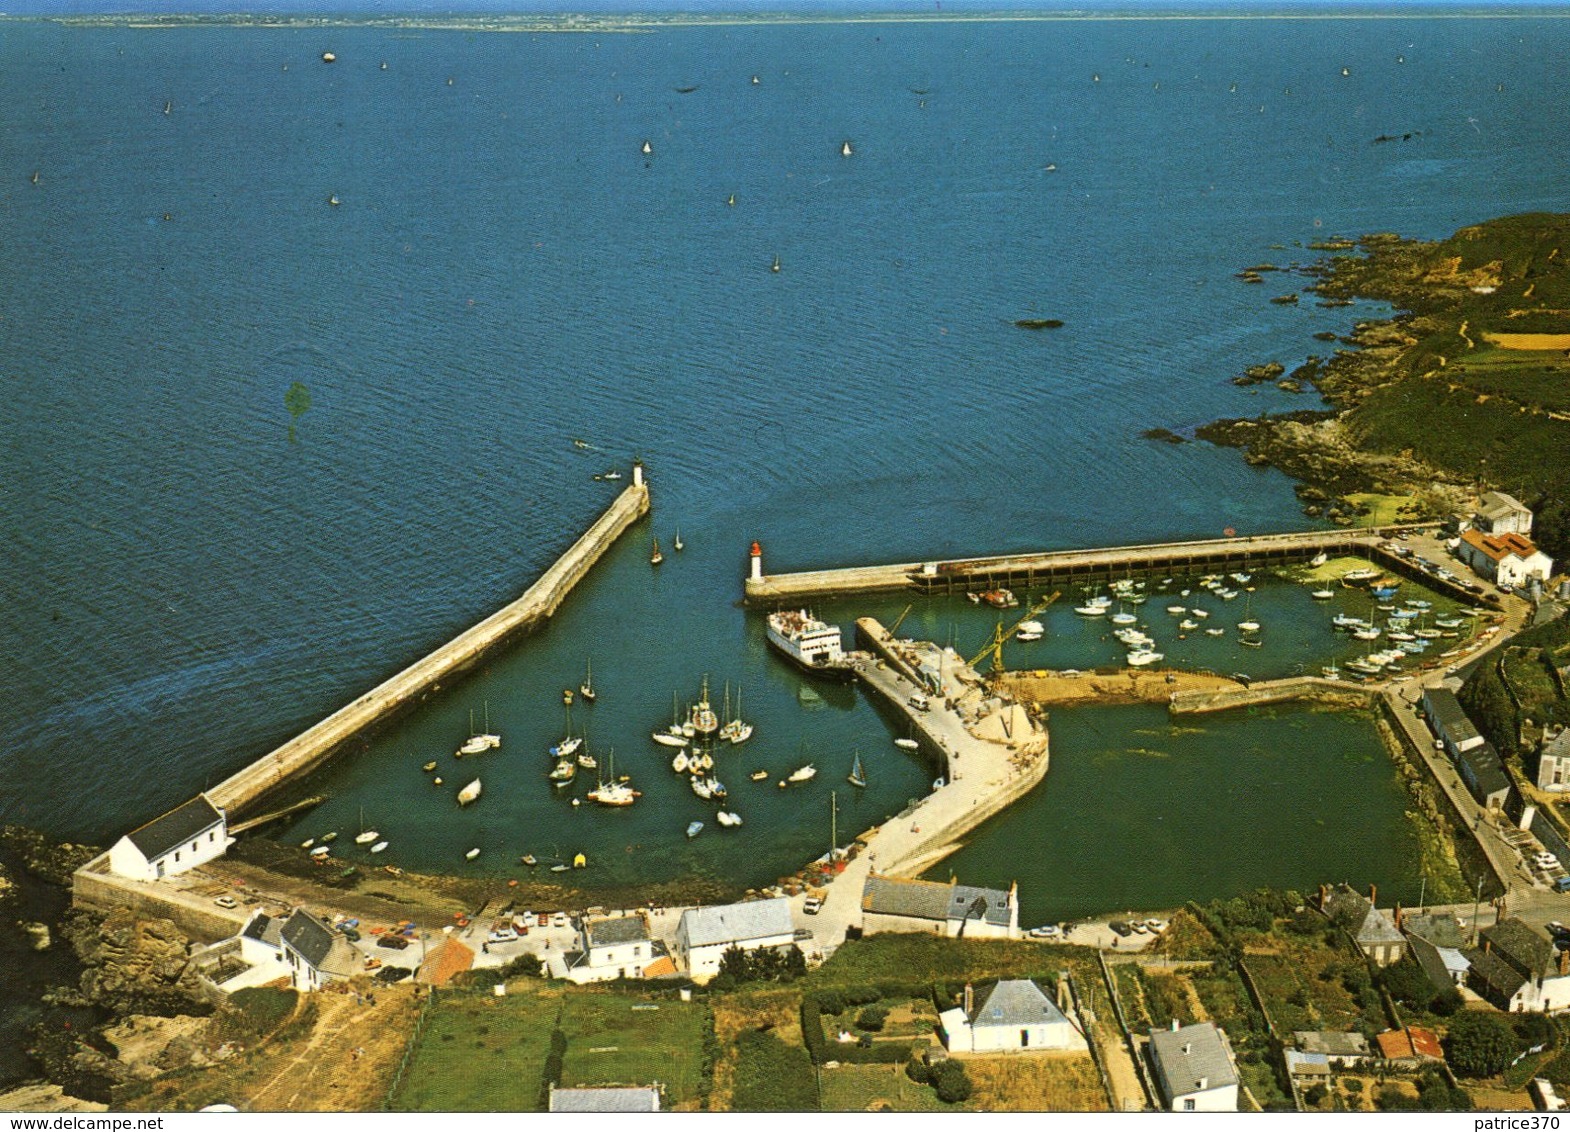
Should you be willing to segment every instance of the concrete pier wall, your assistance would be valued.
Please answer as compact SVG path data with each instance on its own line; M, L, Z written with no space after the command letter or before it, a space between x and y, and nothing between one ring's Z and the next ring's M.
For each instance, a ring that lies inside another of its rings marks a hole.
M1177 573L1232 570L1303 563L1320 553L1366 557L1392 573L1414 578L1420 576L1410 562L1381 548L1396 528L1337 529L1156 544L1060 551L763 575L745 580L745 598L749 604L786 604L829 595L898 591L933 594L973 592L999 586L1047 586L1148 572ZM1437 579L1423 576L1424 585L1448 591L1454 588ZM1457 588L1455 596L1468 596Z
M649 511L648 485L634 481L589 528L520 598L206 792L211 800L232 818L264 795L287 782L318 767L362 731L409 706L429 689L480 661L492 651L539 626L555 613L572 589L624 531Z
M1296 677L1278 680L1256 682L1249 686L1217 690L1196 690L1175 692L1169 701L1169 711L1173 714L1199 714L1274 703L1306 700L1334 704L1340 706L1362 707L1370 705L1379 694L1379 689L1318 677Z

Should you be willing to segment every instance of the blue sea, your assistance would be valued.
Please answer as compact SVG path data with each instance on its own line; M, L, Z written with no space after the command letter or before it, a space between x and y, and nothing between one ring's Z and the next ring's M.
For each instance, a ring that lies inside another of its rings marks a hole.
M382 28L87 28L32 21L0 22L0 509L7 545L0 562L0 819L104 842L223 778L520 593L602 509L618 487L595 474L646 461L655 511L593 572L553 624L322 775L329 802L278 835L293 840L374 823L403 866L508 875L519 854L590 854L586 883L707 875L761 885L828 848L832 791L841 835L879 822L928 788L933 768L892 748L897 726L853 691L812 687L767 654L758 617L737 607L751 539L771 571L1307 527L1287 478L1204 444L1153 444L1140 432L1315 403L1227 378L1272 357L1291 367L1381 308L1270 305L1298 276L1246 287L1232 273L1255 263L1310 263L1309 242L1379 230L1433 238L1496 214L1564 209L1569 108L1563 19L1495 18L1085 19L673 27L638 33L518 34ZM1022 838L1097 848L1060 861L1082 872L1071 887L1037 874L1026 898L1045 913L1356 875L1416 885L1393 772L1355 779L1369 835L1328 837L1256 817L1258 868L1205 873L1209 806L1187 808L1162 884L1123 886L1142 847L1099 824L1131 765L1095 752L1150 747L1143 716L1067 712L1036 824L990 824L967 852L966 880L1006 883ZM758 736L721 762L743 828L721 831L647 737L696 696L706 675L715 699L738 686ZM591 660L602 699L570 723L646 793L625 813L576 806L546 785L547 749L569 726L560 698ZM1325 782L1373 733L1308 714L1266 726L1269 747L1326 758ZM475 714L488 713L505 745L479 765L486 796L456 818L452 756ZM960 603L917 610L907 628L978 651L993 623ZM810 760L821 772L808 789L746 788ZM887 602L835 605L835 619L901 613ZM859 798L843 779L859 751L873 781ZM1217 743L1242 750L1256 724L1240 716ZM1224 771L1195 751L1195 796ZM1322 661L1310 650L1257 661L1281 670ZM298 382L311 400L295 419L284 396ZM1061 330L1020 330L1026 318L1062 319ZM667 549L658 573L646 563L653 536ZM418 767L444 759L440 789Z

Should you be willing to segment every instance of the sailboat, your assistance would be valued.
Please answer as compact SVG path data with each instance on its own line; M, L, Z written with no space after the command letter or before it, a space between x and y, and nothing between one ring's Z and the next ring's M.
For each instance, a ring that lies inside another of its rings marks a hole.
M741 712L741 688L738 684L736 714L729 724L730 733L728 737L733 746L747 741L752 736L754 729L752 725L744 722Z
M777 253L773 259L770 270L774 273L780 272L781 266L780 258Z
M841 152L842 157L849 157L853 155L853 150L850 142L847 140L842 143Z
M663 555L659 547L657 537L652 540L652 551L650 557L650 561L651 565L659 565L663 560Z
M679 527L678 527L674 536L673 547L676 552L682 551L684 547L684 544L681 538Z
M581 696L587 703L593 703L597 698L597 694L592 685L592 661L587 661L586 666L586 676L579 690Z
M657 743L670 747L686 747L688 740L683 733L677 709L676 695L673 691L673 721L668 730L663 732L659 731L652 733L651 738Z
M550 753L559 758L567 758L571 756L579 749L583 741L581 737L574 736L571 731L571 719L570 704L566 708L566 734L560 744L550 748Z
M369 844L379 839L380 835L375 829L366 829L364 821L363 806L360 810L360 824L361 832L356 835L355 840L356 844Z
M641 147L641 152L646 156L652 154L652 146L649 140L644 140Z
M867 786L867 781L865 775L863 766L858 751L855 756L853 767L848 777L850 784L859 788Z
M1257 633L1260 628L1260 623L1254 619L1251 610L1251 597L1246 600L1245 619L1237 623L1237 627L1241 632L1248 633Z
M478 754L488 750L499 748L501 744L501 736L490 732L488 716L488 700L485 704L485 731L475 732L472 708L470 712L470 737L455 753L455 757Z
M642 793L634 789L625 781L618 781L615 774L614 759L614 750L610 755L610 779L601 779L596 788L588 792L587 797L598 804L618 807L632 805Z

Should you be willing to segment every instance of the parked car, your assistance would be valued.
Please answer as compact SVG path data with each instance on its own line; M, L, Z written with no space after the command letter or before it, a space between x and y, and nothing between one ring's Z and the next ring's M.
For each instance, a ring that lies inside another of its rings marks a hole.
M509 925L505 927L495 927L487 935L487 943L500 943L516 941L519 937L517 932Z
M223 895L215 898L214 903L218 906L227 909L233 909L237 907L237 901L233 898L227 895Z
M562 928L569 926L569 916L564 912L555 912L550 919L551 927Z
M1113 920L1108 923L1110 929L1120 936L1127 937L1133 933L1133 929L1127 922L1119 920Z
M1060 933L1059 927L1054 924L1049 924L1036 927L1029 930L1028 934L1031 938L1042 939L1048 939L1057 938Z
M1153 934L1158 934L1166 930L1168 926L1167 922L1158 918L1150 918L1145 921L1146 928Z
M822 905L821 899L815 896L808 896L805 901L803 908L804 912L809 915L816 915L821 911Z
M361 934L356 928L344 927L341 931L344 937L352 942L358 942L361 938Z

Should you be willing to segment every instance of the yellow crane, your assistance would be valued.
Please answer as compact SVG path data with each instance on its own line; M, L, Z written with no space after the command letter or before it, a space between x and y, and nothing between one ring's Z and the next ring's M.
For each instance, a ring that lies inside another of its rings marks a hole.
M888 638L893 639L898 629L913 608L914 602L906 606L904 610L888 630Z
M997 624L993 639L967 663L972 669L990 652L993 658L992 671L995 674L1005 671L1002 654L1002 646L1015 635L1021 624L1042 612L1060 596L1060 591L1055 591L1034 605L1011 626L1005 630L1000 617Z

